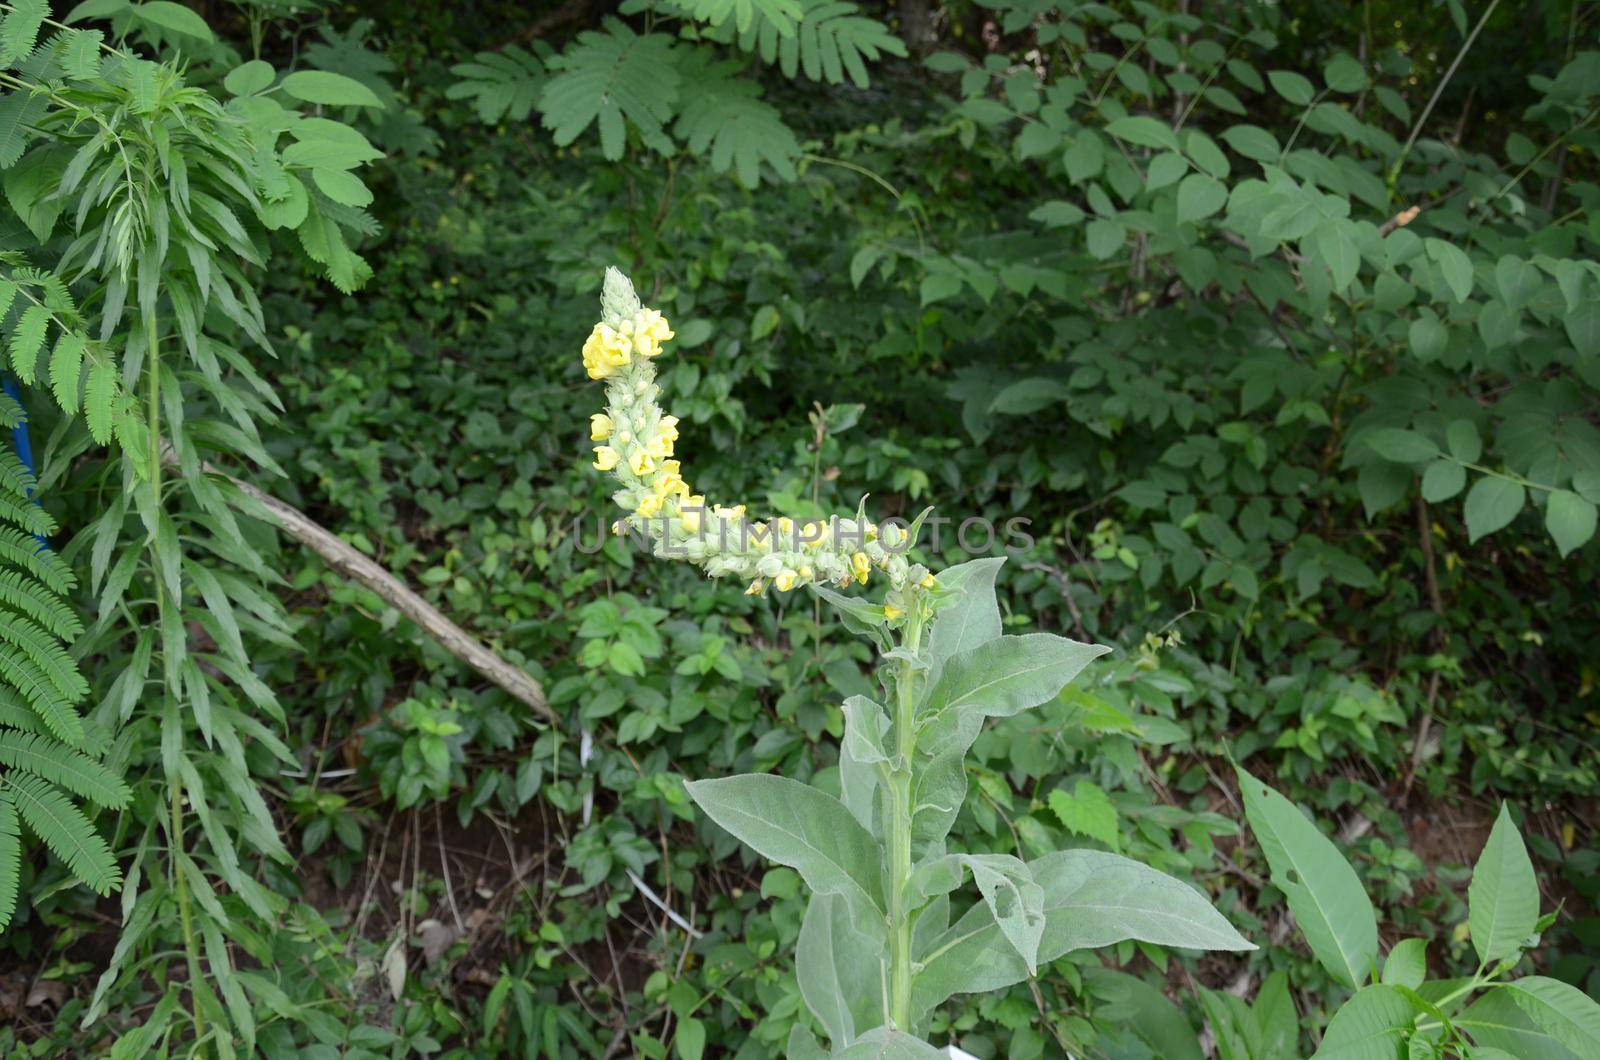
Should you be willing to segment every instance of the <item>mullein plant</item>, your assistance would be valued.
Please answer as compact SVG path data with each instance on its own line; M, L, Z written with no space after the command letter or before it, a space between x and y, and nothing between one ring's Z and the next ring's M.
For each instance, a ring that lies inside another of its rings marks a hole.
M791 1058L944 1056L921 1037L935 1009L954 994L995 990L1022 981L1069 952L1132 940L1190 950L1253 950L1193 887L1129 859L1096 849L1069 849L1035 859L949 850L946 839L969 790L963 762L987 717L1011 717L1053 699L1092 660L1110 649L1046 634L1004 635L994 587L1002 558L982 558L935 573L907 558L917 525L873 524L864 514L803 523L783 517L754 521L743 505L711 503L689 485L676 458L677 420L660 407L654 362L674 335L662 313L642 306L629 279L609 268L603 285L602 314L582 349L587 374L606 383L607 407L591 421L595 468L613 476L624 515L614 529L645 541L657 556L691 561L710 575L744 578L752 595L809 588L835 606L848 630L871 638L879 650L882 702L856 695L842 703L845 730L838 756L840 797L784 776L756 774L690 782L688 794L710 818L762 856L796 870L812 892L797 943L796 970L803 997L832 1046L830 1052L803 1026L788 1041ZM886 587L880 603L842 594L841 588L877 581Z

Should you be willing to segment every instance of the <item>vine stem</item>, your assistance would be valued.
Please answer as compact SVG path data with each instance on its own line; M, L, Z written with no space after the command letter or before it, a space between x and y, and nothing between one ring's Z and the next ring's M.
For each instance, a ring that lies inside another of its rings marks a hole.
M911 1029L911 989L913 972L911 954L913 920L907 899L911 872L912 789L911 784L915 747L916 667L910 659L901 659L896 689L897 696L895 726L898 764L892 774L894 805L890 823L889 928L891 944L890 993L890 1016L894 1028L908 1033ZM922 623L918 608L912 608L903 641L903 648L913 656L920 650Z
M197 1055L204 1055L198 1044L205 1038L206 1026L200 995L200 962L195 937L186 877L179 860L184 850L184 793L181 772L175 771L169 779L169 848L172 853L174 887L178 902L190 982ZM151 520L158 520L162 505L162 485L159 340L156 315L151 313L144 316L147 353L147 405ZM158 630L164 630L167 601L157 535L152 526L149 546Z

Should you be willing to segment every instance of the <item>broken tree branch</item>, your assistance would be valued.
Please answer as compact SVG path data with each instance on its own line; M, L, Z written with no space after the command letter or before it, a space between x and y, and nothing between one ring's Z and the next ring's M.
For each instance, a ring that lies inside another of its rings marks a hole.
M440 646L552 724L560 721L548 703L541 685L522 669L499 656L439 611L383 567L292 506L208 463L202 469L227 481L256 506L267 519L322 558L337 573L364 586L411 621ZM164 463L176 465L179 460L169 445L164 452Z

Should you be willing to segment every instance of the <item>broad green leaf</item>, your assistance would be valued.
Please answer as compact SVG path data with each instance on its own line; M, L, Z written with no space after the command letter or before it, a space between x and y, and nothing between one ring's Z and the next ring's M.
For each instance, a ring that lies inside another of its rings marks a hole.
M203 17L189 7L171 0L150 0L130 8L136 17L162 29L188 36L210 43L216 41L213 33Z
M689 795L715 822L763 856L797 870L815 893L850 893L879 910L883 908L881 885L881 853L878 843L855 819L840 801L799 781L767 774L747 774L727 778L689 782L685 786Z
M1147 169L1146 186L1151 191L1158 190L1175 182L1184 176L1189 170L1189 164L1180 154L1170 152L1158 155L1152 159Z
M1068 830L1100 841L1115 851L1119 850L1119 836L1117 812L1106 793L1090 781L1080 779L1071 793L1062 788L1052 790L1047 801L1050 809Z
M1276 138L1269 131L1254 125L1236 125L1221 133L1221 138L1240 155L1261 162L1276 163L1281 153L1281 149Z
M1514 520L1524 506L1526 495L1524 487L1519 483L1497 476L1486 475L1478 479L1467 493L1464 506L1464 515L1469 534L1469 541L1474 543L1483 537L1503 528Z
M1595 504L1568 490L1556 490L1551 493L1547 502L1546 515L1546 527L1563 558L1586 543L1595 535L1597 521L1597 508Z
M833 1054L833 1060L948 1060L948 1055L944 1050L938 1049L918 1038L882 1026L860 1037L847 1048Z
M1383 965L1382 982L1386 985L1401 986L1416 989L1426 978L1426 940L1418 938L1407 938L1395 944L1388 953Z
M1300 74L1285 70L1268 71L1268 81L1276 92L1289 103L1298 106L1304 106L1311 102L1315 94L1314 85L1306 78Z
M1423 308L1409 326L1408 333L1408 343L1413 354L1420 361L1427 363L1437 360L1446 350L1448 343L1448 332L1437 316L1431 309Z
M1376 959L1378 949L1375 913L1356 873L1329 838L1291 802L1241 768L1236 769L1244 796L1246 815L1268 861L1273 884L1282 890L1315 957L1335 978L1349 987L1358 988L1364 983Z
M1413 431L1394 428L1381 428L1364 436L1366 443L1383 458L1399 463L1415 463L1436 458L1439 454L1438 447L1429 439Z
M1029 868L1019 859L1008 854L956 855L970 872L992 916L1004 937L1024 960L1030 977L1037 974L1037 955L1045 927L1043 908L1043 890L1032 877Z
M1477 462L1482 454L1482 441L1475 423L1469 419L1458 419L1451 422L1446 429L1446 438L1451 454L1458 460L1470 463Z
M1085 982L1096 999L1095 1016L1127 1027L1154 1050L1154 1055L1165 1060L1203 1060L1204 1054L1185 1014L1156 987L1134 976L1103 967L1091 965L1083 970Z
M706 1028L700 1020L693 1017L686 1017L679 1021L674 1038L674 1051L679 1060L701 1060L706 1045Z
M1528 976L1504 984L1497 989L1507 993L1533 1023L1583 1060L1600 1060L1600 1003L1569 984L1542 976Z
M1140 115L1121 118L1108 123L1105 128L1109 134L1123 141L1141 146L1174 151L1179 151L1179 143L1176 135L1168 124L1152 117Z
M1203 220L1219 211L1227 203L1228 193L1226 186L1211 176L1200 173L1192 173L1179 184L1177 192L1176 216L1179 223Z
M1411 1001L1397 988L1383 985L1372 985L1360 990L1342 1006L1330 1022L1313 1060L1401 1060L1404 1054L1404 1038L1416 1019L1418 1011Z
M1279 970L1268 975L1257 992L1252 1011L1261 1048L1260 1054L1262 1058L1300 1056L1298 1048L1300 1021L1288 984L1287 972Z
M269 86L276 76L276 70L272 65L258 59L248 61L231 71L224 79L224 88L235 96L256 94Z
M983 645L1000 636L1002 626L995 590L995 582L1005 557L976 559L941 571L937 576L938 583L948 590L959 592L959 597L939 610L930 629L925 652L932 671L938 671L950 657Z
M1029 870L1044 892L1043 907L1046 922L1037 957L1042 965L1077 950L1106 947L1128 939L1183 949L1254 950L1196 889L1182 882L1128 858L1104 852L1081 849L1055 852L1029 863ZM914 957L925 965L914 981L914 1008L924 1013L956 993L985 992L1025 980L1029 973L1023 961L1004 939L987 906L979 903Z
M1421 485L1421 493L1424 499L1431 503L1437 503L1455 496L1465 488L1466 480L1466 470L1461 464L1449 459L1441 458L1430 463L1424 473Z
M1098 260L1107 260L1122 249L1127 237L1127 230L1122 224L1108 219L1098 218L1086 225L1086 242L1089 253Z
M1505 987L1501 986L1488 991L1454 1019L1454 1023L1469 1034L1479 1047L1500 1049L1518 1059L1536 1057L1540 1060L1578 1060L1579 1056L1529 1015Z
M1439 238L1429 237L1424 241L1428 257L1437 263L1456 301L1465 302L1471 294L1474 286L1474 276L1471 261L1465 251L1451 243Z
M984 717L1009 717L1054 698L1090 661L1110 650L1105 646L1080 643L1046 633L1002 636L950 657L918 706L918 717L929 719L918 749L936 757L948 748L970 748Z
M883 741L891 725L890 719L882 706L864 696L851 696L843 704L845 731L840 747L839 765L842 801L859 823L869 831L873 831L873 814L879 782L878 763L888 760Z
M795 950L796 976L805 1002L837 1047L881 1023L884 1009L882 961L890 948L883 915L878 911L843 894L815 894L808 903Z
M1488 964L1518 952L1535 931L1539 913L1539 890L1532 865L1507 805L1503 804L1475 867L1468 891L1469 907L1468 925L1472 940L1481 962Z
M1335 56L1324 65L1323 72L1325 82L1330 90L1346 94L1360 91L1367 84L1367 77L1361 63L1346 53Z
M1319 227L1313 234L1313 243L1318 255L1329 270L1333 281L1333 288L1336 293L1344 292L1356 278L1361 261L1350 223L1343 220L1334 220Z
M1202 1011L1215 1039L1217 1060L1249 1060L1261 1054L1261 1044L1250 1009L1245 1000L1230 993L1200 987L1198 993Z
M358 106L382 108L384 103L365 85L349 76L324 71L305 70L293 72L285 77L278 88L293 98L312 103L330 106Z

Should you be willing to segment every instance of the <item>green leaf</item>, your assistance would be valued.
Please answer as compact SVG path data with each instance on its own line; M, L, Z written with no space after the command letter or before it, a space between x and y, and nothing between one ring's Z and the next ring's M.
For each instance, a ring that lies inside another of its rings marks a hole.
M1001 636L949 658L918 706L918 717L926 727L918 749L934 756L947 746L971 746L968 738L963 745L956 733L970 731L974 737L983 717L1009 717L1054 698L1093 659L1109 651L1108 647L1077 642L1046 633Z
M231 71L224 79L224 87L230 93L237 96L256 94L267 88L276 77L276 69L270 64L258 59L248 61Z
M1085 215L1083 210L1075 204L1059 200L1053 200L1040 205L1029 213L1029 218L1050 227L1064 227L1078 224L1084 219Z
M1595 535L1597 521L1597 508L1595 504L1568 490L1554 490L1548 498L1546 511L1546 527L1563 558L1586 543Z
M1363 436L1368 445L1383 458L1398 463L1411 464L1439 457L1438 447L1424 436L1412 431L1394 428L1381 428Z
M679 1020L674 1040L674 1049L679 1060L701 1060L706 1042L706 1029L701 1021L691 1016Z
M606 18L603 31L586 31L547 65L558 73L546 83L538 103L546 127L552 130L555 144L565 147L593 124L598 124L602 154L609 161L621 159L626 141L626 126L634 126L646 144L662 154L673 154L674 146L662 128L676 106L679 77L673 58L673 39L663 34L638 35L617 19Z
M49 4L44 0L12 0L0 28L0 66L10 67L34 51L39 30L50 11Z
M1030 872L1043 891L1043 910L1046 922L1038 952L1040 965L1057 959L1068 952L1105 947L1130 939L1167 947L1240 951L1253 949L1194 887L1125 857L1099 851L1080 849L1051 853L1029 863ZM975 993L998 989L1027 979L1029 970L1023 960L1004 939L987 905L979 903L942 934L927 942L927 952L913 955L925 965L913 980L914 1009L924 1013L956 993Z
M24 384L31 385L35 377L38 356L43 346L51 319L51 312L44 305L32 304L25 309L12 334L10 345L10 358L13 371Z
M1539 913L1539 890L1531 862L1506 804L1502 805L1486 844L1476 864L1468 891L1469 907L1468 926L1475 949L1482 963L1487 964L1519 952L1536 929Z
M316 167L311 170L313 179L317 187L334 202L351 207L365 207L373 201L373 194L359 178L347 171L322 167Z
M1204 1053L1183 1012L1156 987L1134 976L1095 965L1083 968L1084 979L1096 1000L1102 1003L1095 1008L1097 1018L1104 1017L1128 1028L1154 1050L1154 1056L1164 1060L1204 1060Z
M760 183L764 165L779 179L791 182L796 176L795 162L801 153L799 142L776 108L762 100L760 86L747 77L737 76L738 66L733 62L707 63L700 61L708 53L696 51L697 63L684 67L684 76L696 89L685 101L673 129L691 153L705 157L717 172L733 171L742 186L755 189Z
M1474 286L1474 274L1470 258L1462 249L1442 239L1431 237L1424 240L1428 257L1438 264L1446 282L1458 302L1465 302L1471 294Z
M747 774L733 777L686 783L686 790L695 803L718 824L761 855L798 871L814 892L824 894L849 893L881 911L883 906L880 878L881 851L877 842L855 819L840 801L797 780L766 774Z
M1600 1004L1569 984L1542 976L1528 976L1504 984L1498 989L1508 993L1517 1006L1539 1027L1583 1060L1600 1060Z
M451 72L461 80L445 89L447 99L474 99L478 120L487 123L495 123L506 117L516 122L526 120L535 105L548 77L545 66L539 57L516 45L509 45L502 50L477 52L473 61L452 66Z
M883 915L878 911L842 894L817 894L810 897L795 948L796 977L805 1002L836 1046L847 1042L881 1022L884 1009L881 957L890 948Z
M1330 1022L1313 1060L1399 1060L1402 1054L1404 1040L1417 1015L1417 1008L1398 988L1384 985L1373 985L1360 990L1341 1007Z
M1152 117L1140 115L1124 117L1110 122L1106 125L1106 132L1119 139L1135 145L1162 149L1175 152L1181 149L1176 135L1168 124Z
M1455 496L1465 488L1466 478L1466 469L1460 464L1450 459L1442 458L1429 464L1423 475L1421 486L1421 493L1424 499L1430 503L1438 503Z
M149 0L130 8L135 17L156 27L211 43L215 41L213 33L203 17L189 7L171 0Z
M1319 227L1313 234L1313 244L1322 261L1329 269L1336 293L1343 293L1357 277L1361 259L1352 232L1353 225L1343 220L1334 220Z
M1358 92L1367 85L1366 73L1360 62L1347 54L1341 54L1333 57L1324 65L1323 72L1325 82L1330 90L1341 93L1351 93Z
M1423 308L1408 327L1408 343L1414 356L1420 361L1427 363L1437 360L1447 350L1449 334L1447 330L1438 317L1431 309Z
M1120 839L1116 809L1104 791L1090 781L1080 779L1070 794L1063 788L1053 789L1048 798L1049 808L1068 830L1100 841L1115 851L1119 850Z
M1220 134L1222 139L1239 154L1252 160L1276 164L1281 153L1281 149L1276 138L1268 131L1255 125L1244 124L1231 127Z
M1464 512L1470 542L1474 542L1505 527L1519 514L1526 500L1525 488L1520 484L1498 476L1485 476L1477 479L1465 498Z
M1267 77L1273 89L1286 101L1296 106L1304 106L1310 103L1316 94L1311 81L1302 75L1291 71L1278 70L1268 72Z
M91 824L70 801L39 778L13 773L5 777L4 782L23 821L67 867L78 880L100 895L107 895L121 883L121 875L110 849Z
M996 579L1006 557L996 557L972 560L940 571L936 579L944 590L958 594L954 601L946 603L938 612L930 629L925 652L934 675L953 656L984 645L1000 636L1002 628L995 588Z
M1176 216L1179 223L1199 221L1216 213L1227 203L1228 194L1226 186L1211 176L1200 173L1193 173L1183 179L1177 189Z
M4 931L12 919L16 906L21 869L21 854L20 827L12 801L8 793L0 788L0 931Z
M1482 455L1482 441L1475 423L1468 419L1458 419L1451 422L1446 429L1446 439L1451 453L1457 460L1467 463L1476 463Z
M1126 228L1121 223L1098 217L1086 226L1086 239L1088 252L1098 260L1107 260L1121 250L1125 243L1127 236Z
M353 78L340 74L317 70L305 70L289 73L277 88L297 100L328 106L357 106L383 108L383 103L371 89Z
M1352 988L1359 988L1366 980L1379 952L1374 910L1354 870L1327 836L1292 803L1243 769L1236 766L1244 797L1246 815L1268 861L1273 884L1282 890L1315 957L1337 980Z
M1540 1060L1576 1060L1580 1056L1532 1018L1509 990L1501 986L1489 990L1453 1019L1455 1025L1469 1033L1480 1048L1495 1048L1518 1059L1536 1057ZM1596 1054L1591 1053L1587 1060L1597 1060ZM1544 1007L1528 1000L1533 1007Z
M126 806L131 793L120 777L86 754L66 746L47 735L0 729L0 762L13 769L29 773L101 806L118 810Z
M1388 953L1383 966L1382 981L1386 985L1407 987L1415 990L1426 979L1426 940L1419 938L1407 938L1395 944Z
M110 441L112 432L113 405L118 379L117 367L107 358L95 362L89 372L84 394L84 414L90 434L96 443L103 445Z

